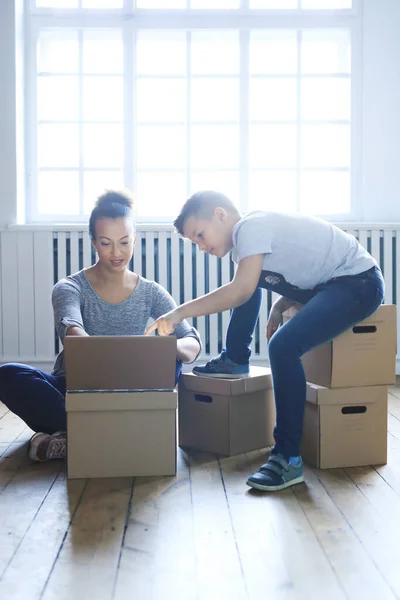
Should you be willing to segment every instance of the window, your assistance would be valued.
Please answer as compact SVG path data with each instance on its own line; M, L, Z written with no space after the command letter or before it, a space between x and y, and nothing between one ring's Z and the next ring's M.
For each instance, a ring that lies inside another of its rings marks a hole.
M34 0L28 18L32 49L27 82L29 111L33 119L28 128L28 154L29 176L27 213L31 221L85 221L98 194L105 189L126 187L134 190L138 217L142 221L171 221L188 195L199 189L217 189L229 195L243 211L257 209L300 211L323 215L350 215L352 211L352 181L357 154L351 108L358 99L353 76L356 12L349 0L135 0L99 0Z

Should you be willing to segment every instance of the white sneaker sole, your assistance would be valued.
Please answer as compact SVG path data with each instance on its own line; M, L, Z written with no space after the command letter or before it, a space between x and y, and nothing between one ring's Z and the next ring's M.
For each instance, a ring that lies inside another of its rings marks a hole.
M249 373L243 374L233 374L211 373L200 373L192 371L194 375L208 377L212 378L229 379L236 379L245 378L249 377Z
M255 483L248 480L246 483L249 486L255 489L262 491L279 491L297 484L304 482L304 474L296 478L277 486L269 486Z

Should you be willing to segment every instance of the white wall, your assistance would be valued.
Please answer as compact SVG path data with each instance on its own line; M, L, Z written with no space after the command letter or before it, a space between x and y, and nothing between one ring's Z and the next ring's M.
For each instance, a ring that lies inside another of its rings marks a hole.
M362 174L362 192L361 203L363 220L369 222L400 222L400 0L363 0L363 93Z
M0 227L10 223L16 223L17 172L16 151L16 84L15 19L15 5L14 0L1 0L0 5Z
M366 222L400 222L400 29L400 0L361 0L363 16L362 31L362 151L360 194L357 203L361 210L360 219ZM23 139L22 131L16 124L21 122L19 95L15 92L16 84L20 94L22 75L20 61L20 52L15 53L15 36L19 37L21 33L19 14L15 17L15 6L19 12L23 0L0 0L0 228L17 221L17 194L23 198L24 184L21 174L23 167L23 157L19 147Z

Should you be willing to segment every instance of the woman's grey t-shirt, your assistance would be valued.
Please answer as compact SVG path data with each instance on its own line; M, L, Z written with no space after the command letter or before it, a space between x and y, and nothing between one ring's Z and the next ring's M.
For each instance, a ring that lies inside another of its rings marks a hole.
M62 342L68 328L72 326L78 326L91 336L101 335L105 336L140 335L144 334L150 318L154 320L177 306L171 295L159 284L139 276L137 286L130 296L122 302L115 304L111 304L100 298L88 280L83 270L59 281L53 288L52 299L56 330ZM199 333L185 321L176 327L174 334L178 338L193 337L201 343ZM62 350L57 357L52 374L58 376L66 374Z

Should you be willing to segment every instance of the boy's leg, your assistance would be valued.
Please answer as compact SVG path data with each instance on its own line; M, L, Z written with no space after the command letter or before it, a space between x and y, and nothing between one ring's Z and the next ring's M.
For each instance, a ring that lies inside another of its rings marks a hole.
M233 310L230 319L226 339L226 347L222 350L221 354L214 358L205 365L193 368L193 374L217 377L238 378L245 376L249 373L249 361L251 353L250 346L260 310L262 298L262 288L256 288L255 292L247 302Z
M361 274L360 276L338 278L318 287L318 293L291 319L276 332L269 342L269 355L273 378L277 419L274 432L275 444L272 453L289 462L289 457L297 457L300 453L306 395L306 381L300 357L307 351L336 337L374 312L381 304L384 296L382 279L378 276ZM252 485L270 476L270 472L263 466L259 473L249 479L248 484ZM261 487L260 489L282 489L276 488Z
M21 418L33 430L50 434L66 430L65 394L65 378L54 376L26 365L15 363L11 363L0 366L0 399L10 410Z
M256 288L255 292L247 302L233 310L229 322L226 338L226 347L225 352L227 357L232 361L238 364L248 364L250 359L251 351L250 347L252 340L254 331L260 310L262 299L262 288Z

